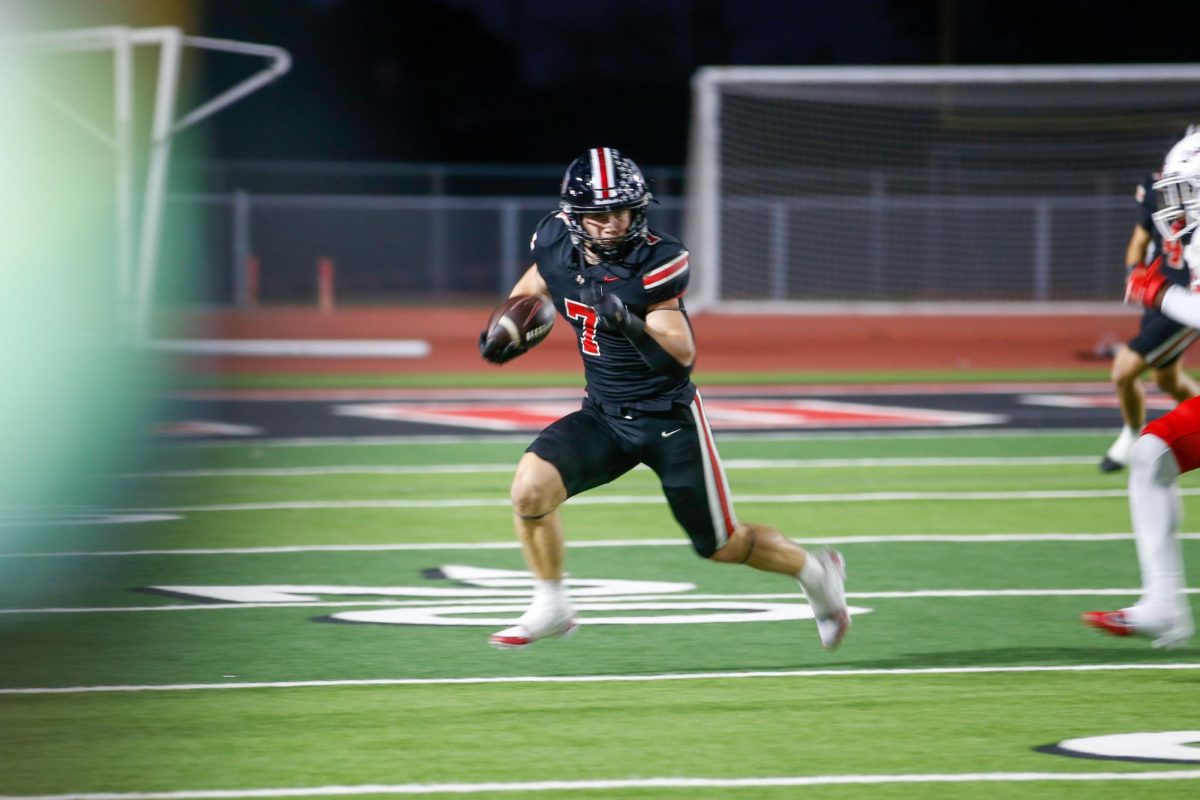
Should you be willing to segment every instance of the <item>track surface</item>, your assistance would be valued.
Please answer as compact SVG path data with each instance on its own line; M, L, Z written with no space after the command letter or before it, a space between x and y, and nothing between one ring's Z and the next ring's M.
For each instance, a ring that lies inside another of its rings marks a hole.
M1137 332L1138 311L1116 305L1105 313L1035 313L883 314L860 310L782 315L765 313L693 313L691 318L699 348L698 368L710 372L767 371L790 372L878 370L963 371L986 369L1094 369L1099 380L1108 373L1108 348ZM276 307L190 311L174 319L175 326L197 337L225 339L419 339L430 344L429 356L409 359L321 358L198 358L187 361L188 368L201 372L314 374L319 373L424 373L492 371L478 356L476 338L491 309L487 307L338 307L329 313L306 307ZM559 322L537 350L502 367L505 372L534 373L579 371L578 344L569 326Z

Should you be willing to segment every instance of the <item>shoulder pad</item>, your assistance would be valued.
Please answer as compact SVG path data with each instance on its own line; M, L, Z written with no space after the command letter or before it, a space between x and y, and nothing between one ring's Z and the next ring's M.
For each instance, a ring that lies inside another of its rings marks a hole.
M552 212L540 220L530 240L530 250L532 251L539 247L546 248L551 247L560 242L569 235L562 212Z

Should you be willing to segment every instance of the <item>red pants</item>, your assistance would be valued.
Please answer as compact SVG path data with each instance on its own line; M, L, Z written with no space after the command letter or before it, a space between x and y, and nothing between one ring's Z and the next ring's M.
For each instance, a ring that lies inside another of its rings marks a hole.
M1200 467L1200 395L1183 402L1169 413L1147 424L1143 430L1142 434L1152 434L1164 440L1174 453L1181 473L1187 472Z

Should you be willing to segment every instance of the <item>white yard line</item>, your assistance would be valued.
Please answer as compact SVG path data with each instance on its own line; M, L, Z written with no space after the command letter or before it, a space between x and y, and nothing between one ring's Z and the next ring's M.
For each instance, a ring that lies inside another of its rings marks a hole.
M787 504L925 501L985 501L1123 498L1128 495L1124 488L1112 489L1042 490L976 492L885 492L814 494L740 494L736 499L738 503ZM390 500L386 499L289 501L108 509L105 513L136 514L169 514L295 510L389 509L438 508L509 507L512 501L507 498L447 498L422 500ZM603 505L663 504L661 494L647 495L580 496L567 500L570 506ZM1200 496L1200 487L1180 490L1184 496Z
M489 793L576 792L599 790L750 788L858 785L1077 782L1126 782L1187 781L1200 779L1200 770L1179 770L1136 772L1031 772L827 775L733 778L700 778L678 777L425 784L378 784L224 790L178 790L154 792L135 792L75 793L51 795L0 795L0 800L220 800L227 798L327 797L373 795L455 795Z
M500 542L417 543L300 545L212 548L147 549L119 551L74 551L18 553L0 553L0 558L52 558L211 555L241 555L322 552L452 551L513 550L521 548L518 541ZM1084 543L1133 540L1132 533L1049 533L862 535L815 538L792 537L793 541L807 545L834 545L932 543L955 543L976 544L1032 542L1073 542ZM569 550L588 549L650 547L680 547L690 544L685 537L667 539L601 540L578 540L566 542ZM1180 539L1200 539L1200 533L1181 533Z
M270 602L201 602L179 605L17 608L0 608L0 615L78 614L240 610L245 609L286 608L407 607L459 606L496 604L498 598L515 601L526 601L531 594L513 591L482 599L458 598L451 600L353 600L349 601L317 600ZM975 590L971 589L931 589L904 591L846 592L846 598L853 600L879 600L947 598L1073 597L1138 597L1141 593L1141 588L1124 588L1014 589ZM794 593L646 595L621 595L620 602L647 602L687 604L696 601L741 601L764 600L801 602L800 595ZM1187 594L1200 594L1200 588L1184 589Z
M26 688L0 688L0 695L42 695L247 689L279 689L381 686L409 686L610 683L644 683L707 680L868 677L913 677L954 675L1145 671L1200 671L1200 663L1117 664L1050 665L874 669L757 671L606 675L528 676L505 676L450 678L415 678L218 683L123 685Z
M174 470L120 475L115 477L134 479L232 477L296 477L342 475L380 475L510 473L516 468L514 464L507 462L499 464L378 465L348 465ZM722 462L727 469L819 469L842 468L901 468L959 466L1031 466L1088 465L1096 463L1095 456L1049 457L947 457L899 458L782 459L727 459ZM636 469L647 470L643 464Z

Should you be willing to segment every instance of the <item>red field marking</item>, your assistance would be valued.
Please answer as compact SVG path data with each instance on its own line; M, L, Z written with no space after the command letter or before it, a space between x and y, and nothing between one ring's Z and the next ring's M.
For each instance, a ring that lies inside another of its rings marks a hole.
M707 416L713 427L720 430L741 430L764 429L780 430L861 427L942 427L1001 423L1004 419L996 415L809 400L754 401L710 400L706 405ZM452 403L434 404L384 403L350 404L335 407L334 414L385 420L509 431L538 431L563 416L579 408L579 403L565 402L527 403Z

